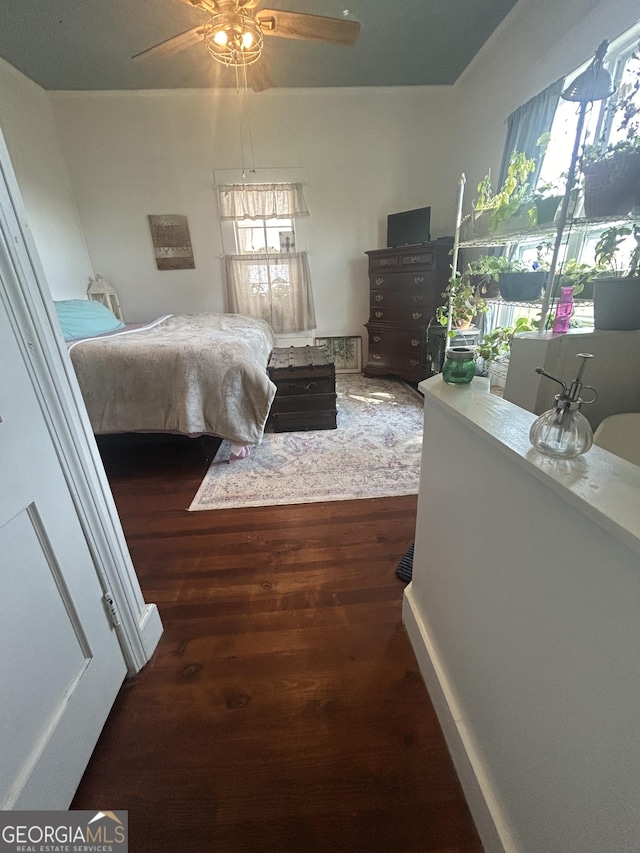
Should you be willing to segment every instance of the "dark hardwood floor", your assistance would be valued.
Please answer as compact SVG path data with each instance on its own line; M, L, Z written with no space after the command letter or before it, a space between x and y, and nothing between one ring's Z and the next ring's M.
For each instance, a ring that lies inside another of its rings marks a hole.
M199 447L176 444L107 446L101 451L145 598L158 604L166 631L152 660L120 693L71 809L128 809L131 853L212 853L480 853L482 849L400 618L403 585L393 571L414 536L416 497L190 513L186 510L207 468Z

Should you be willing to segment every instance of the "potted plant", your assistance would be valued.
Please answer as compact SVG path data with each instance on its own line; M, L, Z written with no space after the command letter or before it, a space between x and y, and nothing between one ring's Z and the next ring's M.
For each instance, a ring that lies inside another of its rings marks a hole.
M488 375L492 386L504 387L508 365L508 356L513 338L520 332L534 331L534 325L528 317L520 317L513 326L500 326L485 334L480 342L476 345L475 353L477 368L480 375Z
M613 226L603 231L595 249L596 267L605 272L594 280L594 328L606 330L631 330L640 329L640 225L636 223L629 226ZM630 254L628 262L624 267L619 259L619 251L624 240L632 234L636 244Z
M449 279L449 283L442 296L446 299L446 303L436 309L436 318L439 325L447 326L450 307L452 311L451 320L451 336L455 336L456 331L469 327L474 317L488 310L488 306L468 274L462 275L458 270Z
M563 197L559 185L552 183L545 183L538 186L531 196L533 202L535 206L535 225L545 225L553 222Z
M486 362L490 362L502 358L508 354L510 349L511 343L517 332L534 331L534 323L527 317L520 317L513 326L500 326L485 334L482 339L476 346L476 357Z
M537 259L531 263L510 259L505 256L485 256L476 260L469 265L474 273L484 275L485 281L493 279L498 282L500 295L505 302L531 302L539 300L545 285L549 266L547 255L551 248L550 243L542 243L537 246ZM485 294L481 293L484 298L489 298Z
M558 288L561 287L573 286L573 297L590 300L593 299L593 281L600 272L600 267L579 262L576 258L571 258L563 262L559 272L558 281Z
M615 115L619 121L618 130L623 132L623 138L614 143L606 145L602 142L585 146L582 165L584 177L584 196L586 217L629 215L640 201L640 54L634 52L628 66L635 78L620 88L618 99L615 103Z
M500 261L502 256L483 256L472 261L467 264L466 273L471 283L477 290L480 295L483 299L494 299L499 298L500 294L498 281Z
M506 176L500 189L495 195L493 192L490 171L477 186L477 196L473 204L474 213L472 217L474 234L478 237L507 228L527 227L535 223L535 206L531 199L528 177L535 169L537 161L526 157L524 153L515 150L511 152Z

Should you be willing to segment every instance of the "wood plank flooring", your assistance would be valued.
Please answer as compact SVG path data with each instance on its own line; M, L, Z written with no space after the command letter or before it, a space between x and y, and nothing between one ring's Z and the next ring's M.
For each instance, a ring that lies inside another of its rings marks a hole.
M401 620L402 583L394 575L396 564L413 539L416 497L190 513L185 512L207 468L195 445L104 447L105 466L146 600L157 603L166 629L156 654L142 672L123 687L71 807L75 809L128 809L131 853L212 853L481 853L481 847Z

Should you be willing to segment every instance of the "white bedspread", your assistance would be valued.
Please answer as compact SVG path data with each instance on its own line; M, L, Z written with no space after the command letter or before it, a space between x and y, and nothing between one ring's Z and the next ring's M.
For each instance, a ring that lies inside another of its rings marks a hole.
M188 315L171 315L141 328L74 342L69 350L94 432L98 434L115 432L168 431L192 435L213 434L239 444L256 444L260 442L276 387L267 376L266 367L276 340L268 323L240 315L203 313Z

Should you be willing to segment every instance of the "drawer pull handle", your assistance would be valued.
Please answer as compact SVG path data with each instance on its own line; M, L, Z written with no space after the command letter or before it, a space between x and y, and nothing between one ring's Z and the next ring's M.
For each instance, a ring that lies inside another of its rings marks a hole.
M389 261L389 259L381 259L380 262L381 265L384 266L388 265Z
M379 342L382 340L382 336L378 335L374 335L373 338L374 342L378 343Z
M416 366L420 363L419 362L417 359L410 359L410 365L415 367Z
M412 317L415 320L417 320L421 318L422 317L422 313L420 312L413 312Z
M377 294L375 295L375 299L377 302L381 302L383 299L384 298L382 294Z
M378 285L382 285L384 282L384 278L382 277L378 277L375 281L376 284Z
M424 276L415 276L414 279L414 283L418 284L423 283L424 283Z
M381 359L381 355L377 353L373 353L372 356L374 360L379 360Z
M378 318L382 318L384 314L385 313L381 310L377 310L375 313L375 317ZM419 316L421 316L420 314Z
M422 301L424 297L423 295L414 295L413 297L413 301L416 303L418 303Z
M307 391L311 391L316 388L316 384L315 382L311 382L306 385L305 386L305 390Z
M422 257L418 256L413 256L408 259L409 264L410 263L416 263L420 261Z
M414 348L415 347L419 346L420 342L418 339L411 339L411 344Z

